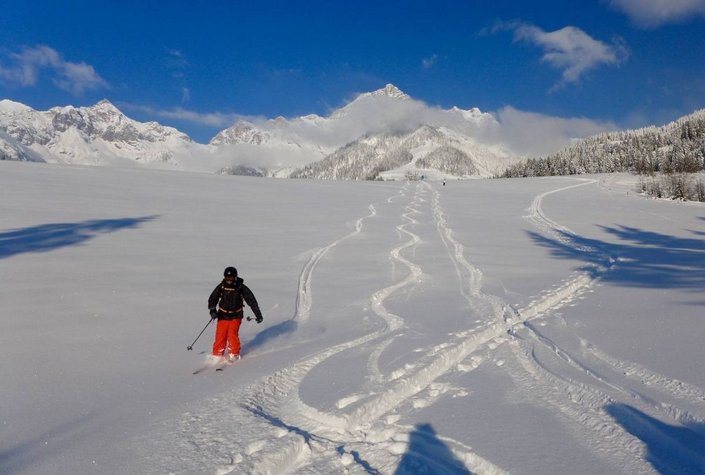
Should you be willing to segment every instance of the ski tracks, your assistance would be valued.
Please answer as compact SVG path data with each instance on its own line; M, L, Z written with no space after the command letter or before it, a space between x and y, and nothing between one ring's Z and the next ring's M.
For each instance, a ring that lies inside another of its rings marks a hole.
M615 421L611 409L626 403L657 419L669 419L685 427L704 423L702 418L663 399L677 400L701 413L705 408L705 393L702 389L655 373L639 365L612 357L584 339L579 339L578 351L562 347L544 334L531 320L576 299L619 264L619 256L613 256L602 249L584 246L573 231L547 217L542 207L543 199L549 195L596 183L596 180L580 179L580 183L545 192L535 197L525 218L540 230L550 235L572 249L605 264L597 264L589 271L581 272L570 278L558 289L544 293L527 308L518 311L517 316L509 321L516 327L516 318L523 321L510 347L523 372L511 372L514 379L541 402L548 403L574 425L576 434L594 453L606 455L609 460L618 461L619 467L627 473L652 471L644 442L631 434ZM652 439L676 454L676 460L687 460L687 470L705 471L705 457L687 447L667 433L656 428L643 418L636 423L646 426ZM594 436L585 440L586 430Z
M405 451L408 443L409 428L394 425L398 418L390 412L399 405L433 384L434 380L458 363L468 350L465 345L456 346L455 351L438 352L435 357L411 368L408 374L396 373L393 384L379 371L378 362L379 356L403 327L403 318L390 312L385 306L385 301L394 294L414 287L423 274L422 268L402 255L420 242L419 236L409 229L418 223L414 216L425 202L426 187L418 184L410 204L406 205L396 232L407 239L389 252L390 260L406 268L406 277L373 293L370 298L370 308L386 323L383 328L370 334L325 350L276 373L249 390L242 405L249 413L275 426L285 427L289 436L268 447L267 453L277 455L252 464L248 473L296 471L308 464L315 463L315 472L339 471L342 467L355 463L358 469L370 473L387 472L392 471ZM354 394L340 400L335 413L322 412L303 403L298 394L298 389L307 374L316 366L336 354L377 341L376 346L372 351L368 363L369 378L383 390L363 395ZM471 468L499 474L501 470L458 443L449 439L453 452ZM301 464L292 468L293 456ZM274 460L281 460L283 465L272 466ZM444 388L436 387L435 394L441 394Z
M618 257L581 245L573 231L549 218L542 208L544 197L596 182L582 179L579 183L536 195L525 218L535 226L578 252L598 254L604 264L569 277L559 286L543 292L525 307L517 310L495 296L482 292L482 272L467 259L464 248L447 222L438 191L426 183L407 185L398 196L405 200L410 186L416 186L409 203L405 205L395 230L405 240L389 252L390 262L406 269L404 277L370 295L370 308L386 324L377 331L325 349L290 365L242 391L220 397L225 401L214 401L212 410L195 415L200 430L197 439L186 429L178 440L194 450L217 452L220 459L231 460L217 469L217 473L331 473L349 470L365 473L387 473L393 471L408 445L410 428L401 424L394 409L407 402L418 408L431 403L450 388L436 380L452 371L472 371L483 363L486 352L509 347L515 361L503 366L524 391L553 407L578 434L593 433L584 443L594 452L620 462L625 471L648 471L644 443L619 426L605 408L625 399L646 412L672 418L680 423L701 422L696 416L671 404L662 403L633 388L628 381L705 408L705 393L699 388L654 373L638 365L613 358L584 340L577 356L544 336L532 321L565 306L578 299L618 263ZM412 231L419 222L414 218L422 206L429 206L441 242L453 264L461 294L473 311L486 317L482 326L452 333L446 342L424 350L416 362L385 376L379 369L379 357L404 329L404 318L387 310L385 300L402 291L411 291L423 275L423 268L405 255L419 243L420 237ZM367 371L372 390L364 394L351 394L339 400L335 409L327 413L305 404L299 396L299 388L312 369L338 353L364 347L369 353ZM370 204L369 214L357 220L353 232L313 252L300 275L295 317L301 324L309 319L314 302L312 290L313 273L325 253L361 232L365 221L377 217L377 209ZM473 471L484 473L504 473L501 469L456 440L442 438L454 455ZM224 437L214 428L222 425L222 406L233 407L227 416L231 424L248 428L248 434L257 434L255 442L234 434ZM688 454L702 470L705 466L702 456L690 453L661 433L664 443ZM552 355L558 363L544 364L545 355ZM393 204L396 197L390 197L384 206Z
M292 319L302 323L308 320L313 302L312 290L311 289L313 272L321 259L328 251L361 232L365 220L372 218L378 213L372 203L368 207L370 213L366 216L359 218L355 223L354 230L350 233L321 248L314 250L311 256L300 274L295 314Z
M206 409L198 414L197 423L199 436L197 442L191 432L184 430L178 442L203 452L214 451L217 445L218 458L231 461L217 468L219 473L234 471L238 473L335 473L344 470L367 473L391 473L408 448L410 427L397 424L399 418L392 410L426 389L429 396L414 400L415 407L420 407L446 392L448 387L434 382L438 377L456 366L471 352L491 338L485 334L473 335L457 333L457 343L438 345L417 363L391 375L384 375L379 369L379 357L384 350L404 329L404 318L389 311L384 304L392 295L413 290L424 274L421 266L405 256L421 241L412 228L419 223L414 217L422 206L428 206L427 196L430 187L417 183L409 203L402 206L401 223L394 228L403 241L388 252L391 264L406 269L400 280L376 291L370 296L369 307L386 325L372 333L325 349L278 371L246 389L212 403L213 410ZM299 396L299 388L312 369L338 353L364 347L370 351L368 362L369 381L378 388L364 394L352 394L339 400L335 411L325 412L305 404ZM314 301L312 290L313 274L322 257L331 249L361 231L365 219L376 217L376 209L370 204L370 214L357 221L355 231L314 252L301 272L295 318L302 322L308 320ZM486 473L504 472L459 442L444 438L450 449L469 469ZM255 443L235 434L225 438L218 434L223 416L218 407L232 407L235 400L238 406L228 413L229 425L249 428L247 434L259 434ZM468 277L475 271L466 261L457 265L466 269ZM436 461L438 471L453 471L442 461ZM468 292L473 292L476 284L468 284ZM492 336L503 331L491 327ZM432 206L439 207L436 196ZM460 246L455 251L462 253Z

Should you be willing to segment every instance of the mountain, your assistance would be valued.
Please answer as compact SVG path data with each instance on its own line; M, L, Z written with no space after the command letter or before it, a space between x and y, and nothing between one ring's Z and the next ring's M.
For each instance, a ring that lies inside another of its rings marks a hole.
M142 123L129 118L106 99L90 107L58 107L45 111L37 111L25 105L7 100L0 101L0 159L109 166L130 164L225 174L284 177L295 176L354 179L403 178L417 174L468 177L490 176L511 162L515 156L500 145L480 140L482 132L497 126L494 116L475 108L467 110L430 107L389 84L378 90L360 94L325 117L314 114L294 118L242 119L216 134L207 145L194 143L188 136L175 129L152 122Z
M188 136L171 127L163 126L155 122L142 123L130 119L106 99L90 107L76 107L70 106L53 108L48 111L37 111L27 106L4 99L0 103L0 158L7 159L77 164L106 165L135 162L147 164L175 163L175 154L188 148L192 141Z
M233 154L248 155L253 153L255 147L261 154L265 151L271 157L294 155L301 158L305 165L296 167L293 177L344 179L404 178L407 173L433 174L434 169L445 175L482 177L492 175L512 161L514 155L501 145L481 143L475 136L477 131L498 125L494 116L474 108L466 110L455 107L450 109L432 108L410 96L391 84L387 84L383 89L361 94L326 117L310 115L287 120L281 117L264 121L241 120L229 128L222 131L211 140L210 145L221 147L226 145L233 148ZM281 161L265 168L254 166L250 159L241 170L250 175L255 167L258 173L273 176L288 176ZM415 151L412 142L423 135L428 144ZM227 173L238 173L234 167L228 167ZM381 173L390 171L403 167L399 173Z
M363 137L342 147L324 159L308 165L293 173L291 178L340 179L354 180L393 179L405 179L426 176L437 178L448 176L471 178L489 177L514 161L514 156L500 147L488 147L480 144L472 138L446 127L437 127L424 125L408 133L398 133L380 134Z
M621 172L628 171L643 174L682 172L696 172L705 169L705 109L693 113L661 127L648 127L639 129L606 133L579 140L552 155L522 161L506 169L502 175L506 177L516 177Z
M288 120L283 117L262 121L256 124L251 121L240 119L232 126L218 133L209 143L216 146L225 145L248 144L262 146L270 146L286 144L303 148L311 142L323 143L320 150L327 153L362 134L353 131L345 137L337 138L340 134L338 129L342 129L346 118L364 108L367 103L374 102L406 100L412 99L393 85L387 84L384 88L371 92L361 94L342 108L335 110L328 118L312 114Z
M263 152L273 158L272 163L267 163L267 168L253 167L253 163L247 163L245 169L248 176L252 168L258 168L262 173L270 175L282 175L281 171L287 169L295 169L303 163L310 163L322 160L347 143L369 133L388 132L374 125L375 118L370 117L370 107L412 99L393 85L389 84L376 91L361 94L344 106L334 111L327 118L312 114L291 119L280 117L273 119L256 121L241 119L230 127L216 134L208 144L217 147L230 146L235 154L239 151L244 155L248 155L252 150L242 146L253 145L259 148L258 152ZM277 161L275 157L285 157L291 155L300 158L300 163L293 165L282 160ZM369 119L365 125L364 115ZM238 167L227 167L231 170Z

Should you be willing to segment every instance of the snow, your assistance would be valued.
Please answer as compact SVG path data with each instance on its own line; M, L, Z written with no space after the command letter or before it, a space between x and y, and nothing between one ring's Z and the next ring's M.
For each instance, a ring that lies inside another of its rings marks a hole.
M699 204L650 200L634 194L635 178L625 175L506 180L391 182L344 182L260 179L167 171L0 162L0 349L0 473L454 473L701 473L705 471L705 371L702 361L705 208ZM190 351L185 350L208 321L206 299L227 265L235 265L257 297L265 317L264 323L243 322L243 359L221 371L192 372L204 366L213 336L211 325Z

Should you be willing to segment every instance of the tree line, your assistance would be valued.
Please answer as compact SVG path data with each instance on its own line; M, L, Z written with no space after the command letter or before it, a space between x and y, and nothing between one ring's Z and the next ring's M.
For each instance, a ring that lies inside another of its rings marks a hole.
M605 133L577 141L558 152L546 157L532 158L509 167L499 176L509 178L623 172L631 172L641 175L640 190L655 196L685 199L699 199L704 177L693 175L705 170L705 109L661 127L650 127L636 130Z

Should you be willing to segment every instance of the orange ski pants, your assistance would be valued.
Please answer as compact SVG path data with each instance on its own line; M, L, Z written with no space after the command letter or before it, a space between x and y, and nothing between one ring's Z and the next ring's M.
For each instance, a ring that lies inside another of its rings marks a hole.
M227 347L229 350L229 354L240 354L240 349L239 330L242 320L238 319L227 320L225 319L218 319L212 353L217 356L223 356Z

